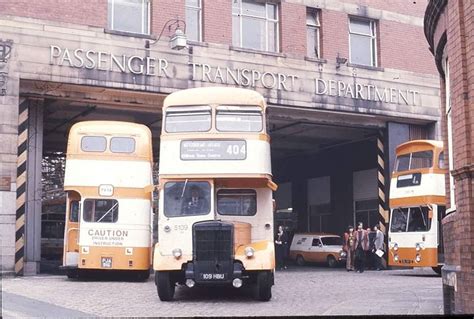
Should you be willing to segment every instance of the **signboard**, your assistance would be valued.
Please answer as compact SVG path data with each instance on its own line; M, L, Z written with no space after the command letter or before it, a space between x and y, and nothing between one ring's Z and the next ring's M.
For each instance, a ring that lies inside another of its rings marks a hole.
M412 174L399 176L397 180L397 187L402 187L417 186L421 184L421 173L414 173Z
M11 178L8 176L3 176L1 177L0 178L0 191L10 191L11 185Z
M242 160L246 159L246 142L243 140L185 140L181 142L180 155L181 160Z

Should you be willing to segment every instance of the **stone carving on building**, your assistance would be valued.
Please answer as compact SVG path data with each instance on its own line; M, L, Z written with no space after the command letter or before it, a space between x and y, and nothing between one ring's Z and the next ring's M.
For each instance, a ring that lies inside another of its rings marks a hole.
M13 41L11 40L6 40L0 39L0 96L4 96L7 94L8 72L8 61L11 55L12 45L13 47Z

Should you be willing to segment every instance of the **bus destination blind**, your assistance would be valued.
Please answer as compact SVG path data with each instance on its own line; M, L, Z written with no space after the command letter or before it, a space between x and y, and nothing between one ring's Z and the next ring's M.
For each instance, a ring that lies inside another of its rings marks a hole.
M186 140L181 142L180 151L180 156L181 160L246 160L246 144L245 140Z

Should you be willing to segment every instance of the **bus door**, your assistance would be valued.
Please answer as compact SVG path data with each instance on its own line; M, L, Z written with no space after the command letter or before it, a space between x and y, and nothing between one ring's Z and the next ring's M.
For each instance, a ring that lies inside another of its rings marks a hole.
M77 193L73 192L69 192L67 198L67 205L66 210L67 214L65 232L64 241L65 239L64 252L65 250L64 263L65 266L77 266L79 258L79 223L80 201L80 197Z

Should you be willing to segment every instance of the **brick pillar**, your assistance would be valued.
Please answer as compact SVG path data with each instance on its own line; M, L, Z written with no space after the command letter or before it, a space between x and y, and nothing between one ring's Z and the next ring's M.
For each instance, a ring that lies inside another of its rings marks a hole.
M205 42L223 44L232 45L232 2L227 0L203 0L203 41Z
M282 2L280 8L280 33L281 45L280 43L281 52L286 54L289 56L297 58L303 58L306 54L306 46L307 42L306 37L306 7L299 4L290 3L286 2Z

